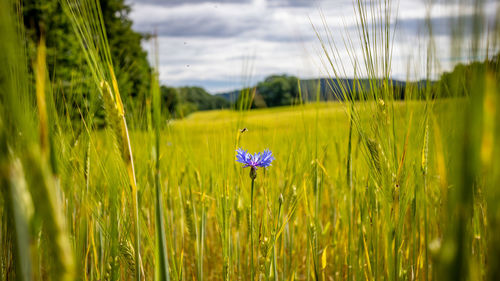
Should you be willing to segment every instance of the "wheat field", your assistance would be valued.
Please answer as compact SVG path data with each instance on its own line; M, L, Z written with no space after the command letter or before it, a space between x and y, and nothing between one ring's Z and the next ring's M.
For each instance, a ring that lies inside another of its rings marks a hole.
M23 46L23 32L18 28L16 15L8 7L14 1L2 0L0 8L0 57L5 66L1 69L0 126L0 280L11 280L358 280L499 280L500 249L499 130L499 63L489 62L454 81L450 96L408 83L405 97L397 97L390 84L391 18L385 7L392 1L354 2L359 15L360 29L375 30L360 33L362 38L377 38L374 43L365 39L364 57L352 57L353 61L362 65L372 82L369 88L358 87L356 99L341 85L336 86L340 101L300 103L292 106L253 110L244 104L235 109L196 112L182 119L165 118L160 105L158 71L153 70L151 94L144 120L131 120L124 108L112 65L98 3L91 0L60 0L71 20L88 64L94 100L106 112L106 127L99 126L94 115L63 101L67 115L56 114L62 99L50 83L50 74L46 73L44 41L39 43L35 61L28 61ZM269 167L246 167L237 161L236 154L240 148L253 154L269 148L274 159ZM324 48L323 58L331 78L342 76L341 67L336 65L337 47L318 31L318 38ZM132 128L127 124L145 121L145 128ZM253 98L253 91L241 92L248 102ZM453 89L467 92L465 96L454 95ZM370 17L375 19L374 27L364 21ZM82 117L76 121L68 117L75 114Z

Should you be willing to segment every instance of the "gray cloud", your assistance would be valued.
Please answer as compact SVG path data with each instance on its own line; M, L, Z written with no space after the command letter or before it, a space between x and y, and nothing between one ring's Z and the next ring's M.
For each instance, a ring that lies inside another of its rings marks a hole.
M253 1L251 0L135 0L131 1L131 2L139 4L149 4L161 6L173 6L186 5L195 4L210 3L214 3L215 5L219 4L236 3L236 4L249 3Z
M399 19L398 24L401 31L407 33L409 32L415 35L429 34L430 30L434 36L444 36L448 35L450 36L459 29L462 29L462 36L468 36L476 32L482 33L486 32L485 26L488 25L489 18L472 15L462 15L458 16L450 15L445 16L429 18L430 20L423 18L413 18ZM474 23L477 19L477 30L474 29ZM430 23L431 30L428 23Z
M267 2L269 6L274 7L308 7L317 6L320 2L324 2L321 0L268 0Z
M134 29L146 33L156 31L159 36L191 38L197 37L209 39L220 38L260 39L265 41L294 42L304 40L304 35L297 33L293 25L295 20L293 11L307 21L306 8L276 8L262 7L257 4L232 4L216 7L211 4L164 7L150 5L138 5L136 10L132 14L134 18ZM310 23L306 22L306 26L310 28Z
M211 3L215 5L226 4L247 4L252 2L252 0L133 0L134 3L141 4L148 4L162 6L172 6L187 5L196 4ZM309 7L318 4L324 0L267 0L267 5L271 7Z
M241 36L245 33L254 29L260 25L259 21L241 22L232 22L231 19L216 17L208 14L192 16L188 15L174 15L157 22L149 23L139 23L134 26L136 30L144 32L150 32L156 29L159 36L184 37L200 37L213 38L236 37Z
M353 70L348 58L350 52L362 57L359 39L355 26L356 19L351 0L221 0L217 1L197 0L173 0L169 1L149 0L128 0L132 5L131 17L134 23L134 29L143 32L157 31L159 37L160 77L163 83L171 85L199 85L211 92L225 91L244 86L240 83L249 75L260 78L277 73L287 73L303 78L325 76L325 71L321 62L323 51L312 28L311 23L323 34L322 14L340 50L340 56L344 59L345 75L353 75ZM398 14L398 26L394 43L393 76L407 78L408 70L408 59L413 57L412 71L417 79L426 70L417 63L422 61L418 56L426 51L426 1L400 0ZM453 66L449 59L450 33L451 28L457 26L452 22L458 19L466 26L471 26L473 9L446 5L438 3L432 8L431 19L436 45L440 46L437 56L442 62L441 66L446 70ZM344 45L342 36L349 36L353 43L348 52ZM491 3L495 4L490 0L486 0L486 11L496 11ZM470 34L473 30L465 28L464 35ZM150 46L145 41L145 48Z

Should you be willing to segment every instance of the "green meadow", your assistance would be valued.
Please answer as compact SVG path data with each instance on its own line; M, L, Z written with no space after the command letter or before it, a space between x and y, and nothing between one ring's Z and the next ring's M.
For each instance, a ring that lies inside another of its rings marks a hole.
M500 280L500 119L500 56L487 56L479 62L468 64L438 80L404 84L404 97L397 92L391 79L392 1L353 1L358 18L358 34L361 40L363 55L350 54L350 62L363 69L348 84L341 81L343 74L339 48L351 48L354 41L332 42L331 31L316 34L323 47L322 59L333 83L328 84L337 101L322 101L319 88L298 89L299 97L291 106L255 109L252 105L257 92L252 87L242 90L237 103L229 109L200 111L175 119L162 101L157 64L152 67L144 108L121 99L122 80L117 78L98 0L59 0L83 55L85 82L70 80L69 87L50 82L54 76L47 69L47 51L44 39L28 49L17 1L0 0L0 204L0 280L137 280L358 280ZM235 159L239 147L253 154L269 148L274 158L269 167L245 167ZM497 51L498 29L483 38L479 36L472 41ZM426 57L429 78L436 62L430 46ZM317 97L306 101L302 96Z

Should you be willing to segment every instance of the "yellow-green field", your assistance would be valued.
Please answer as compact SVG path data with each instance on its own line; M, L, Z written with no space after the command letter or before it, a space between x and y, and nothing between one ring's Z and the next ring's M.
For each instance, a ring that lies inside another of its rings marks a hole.
M444 82L406 83L403 97L393 86L391 78L391 0L355 1L363 56L350 55L351 62L368 76L364 87L354 78L350 92L341 82L334 90L341 102L308 103L299 98L296 106L268 109L250 110L255 91L242 89L240 103L232 110L198 112L181 119L171 120L161 99L157 64L151 73L150 92L131 114L124 105L110 52L98 0L63 0L58 3L72 25L87 63L88 89L74 100L49 79L43 39L34 48L37 54L28 54L23 30L17 25L23 19L12 9L19 2L0 0L0 163L0 280L40 281L193 280L279 280L418 281L500 280L500 111L500 58L488 60L451 75ZM252 170L235 161L238 148L254 153L270 149L275 158L270 167ZM344 68L335 63L340 53L334 43L318 35L325 52L325 65L339 78L338 70ZM428 69L430 73L434 59L429 42ZM70 87L83 87L76 81L69 81Z
M281 280L380 279L427 280L436 274L432 254L424 245L431 243L438 250L447 211L442 202L446 173L437 168L436 157L444 157L445 172L453 160L448 153L454 147L448 146L443 150L444 142L453 137L454 129L441 130L438 123L445 124L454 114L452 109L464 101L439 101L433 108L436 118L443 121L434 124L428 144L424 139L426 128L421 124L426 102L394 102L397 158L381 144L377 144L379 164L372 164L370 151L365 150L357 131L352 135L352 185L347 181L348 167L349 116L345 104L325 103L283 108L249 111L217 111L197 113L183 120L171 122L166 130L161 132L161 180L171 277L175 280L205 279L220 280L225 273L229 280L249 280L251 272L249 231L250 185L249 169L235 162L235 150L238 146L255 153L269 147L276 159L270 168L258 169L254 197L254 264L256 278ZM85 222L85 233L76 225L72 231L76 237L88 235L95 236L83 246L76 261L87 261L80 267L87 268L89 280L98 279L112 257L106 237L112 228L112 210L119 211L115 240L125 243L130 239L130 215L126 210L130 196L125 172L114 164L119 163L119 153L113 153L113 145L101 141L113 139L100 134L95 136L90 149L90 181L88 193L71 204L82 205L99 213L86 214L78 207L76 213L66 211L68 223ZM141 251L143 268L146 279L153 278L155 258L154 190L153 186L152 139L148 132L131 132L138 181L141 228ZM368 130L377 124L385 124L392 129L393 120L387 115L390 111L374 103L364 103L356 106L362 116L360 121ZM471 258L479 265L483 263L485 249L478 238L475 253ZM128 258L120 247L118 269L124 275L128 266L122 259ZM483 221L477 217L474 235L481 237L484 231ZM428 156L421 158L424 145L428 150ZM422 165L428 166L427 176L422 173ZM77 192L75 181L63 186L74 186ZM380 175L372 170L379 165ZM473 272L474 276L480 279L480 272ZM112 199L116 191L118 198Z

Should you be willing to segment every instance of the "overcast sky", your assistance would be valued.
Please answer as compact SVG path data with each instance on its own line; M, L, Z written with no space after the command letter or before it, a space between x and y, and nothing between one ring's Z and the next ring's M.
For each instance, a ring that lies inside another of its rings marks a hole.
M227 91L251 85L271 74L289 74L304 78L326 77L327 73L320 59L325 57L320 49L319 41L314 32L312 25L323 31L322 17L326 21L343 59L346 76L353 76L354 70L341 36L347 31L354 47L352 50L361 57L361 47L357 39L356 18L351 0L221 0L217 1L197 0L127 0L133 9L130 16L134 23L133 28L138 31L151 33L156 30L159 44L160 78L162 84L174 86L200 86L212 93ZM419 79L425 75L423 62L427 48L426 29L427 0L400 0L393 3L393 13L397 18L392 61L392 77L402 79ZM459 7L435 3L430 11L437 57L439 57L438 71L450 69L455 62L463 58L452 57L450 49L450 19L459 16L467 23L471 20L474 11L472 7ZM496 10L495 0L490 0L485 5L484 14L493 15ZM151 44L145 41L144 46L147 50L151 50Z

